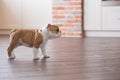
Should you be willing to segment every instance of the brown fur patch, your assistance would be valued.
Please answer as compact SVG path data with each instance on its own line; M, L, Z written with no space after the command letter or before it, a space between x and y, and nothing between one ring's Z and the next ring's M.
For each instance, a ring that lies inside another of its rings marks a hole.
M56 25L48 25L51 27L48 27L51 32L54 33L58 33L59 31L59 27Z

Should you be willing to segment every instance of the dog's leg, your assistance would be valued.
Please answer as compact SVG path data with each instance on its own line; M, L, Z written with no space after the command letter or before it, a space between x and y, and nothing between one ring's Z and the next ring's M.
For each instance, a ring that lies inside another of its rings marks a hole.
M46 53L45 46L45 45L41 47L42 54L42 58L48 58L50 57L45 54Z
M10 48L12 47L10 46L7 51L8 51L8 56L10 59L14 59L15 57L14 53L13 52L14 48Z
M8 50L8 57L11 59L15 59L14 50L14 49L18 47L20 45L12 45L12 44L8 47L7 52Z
M38 60L39 59L38 55L39 51L39 48L34 48L33 46L33 58L34 60Z
M14 59L15 57L14 53L13 52L14 49L18 47L18 43L19 39L17 38L13 38L12 34L11 36L10 34L10 44L7 50L8 54L8 56L10 59Z

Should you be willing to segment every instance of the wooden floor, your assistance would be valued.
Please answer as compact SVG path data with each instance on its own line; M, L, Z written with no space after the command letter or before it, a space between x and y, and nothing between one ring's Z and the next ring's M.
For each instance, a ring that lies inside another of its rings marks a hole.
M82 39L78 38L62 38L51 41L48 42L47 47L47 53L50 57L51 58L36 61L32 60L32 48L20 47L15 50L16 59L12 60L10 60L8 59L6 49L8 46L9 41L8 36L0 36L0 80L120 80L120 38L86 38Z

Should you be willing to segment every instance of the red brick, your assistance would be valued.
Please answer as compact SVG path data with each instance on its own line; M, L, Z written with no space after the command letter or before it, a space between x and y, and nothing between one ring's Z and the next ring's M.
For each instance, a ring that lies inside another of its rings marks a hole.
M67 14L69 12L65 10L63 11L59 11L58 14Z
M74 10L81 10L81 6L77 6L79 7L74 7Z
M66 22L70 23L74 23L81 22L81 20L77 19L75 20L69 20Z
M63 27L65 25L63 24L56 24L60 27Z
M72 27L73 25L73 23L68 23L63 25L65 26L63 27Z
M81 5L81 1L76 1L72 2L72 1L67 3L70 5Z
M66 1L71 1L69 0L63 0Z
M67 10L73 10L75 8L71 6L70 8L70 6L65 8Z
M65 18L65 16L59 15L55 15L52 17L58 19Z
M53 7L53 10L64 10L66 8L64 7Z
M77 18L81 19L82 18L81 15L76 15L75 18Z

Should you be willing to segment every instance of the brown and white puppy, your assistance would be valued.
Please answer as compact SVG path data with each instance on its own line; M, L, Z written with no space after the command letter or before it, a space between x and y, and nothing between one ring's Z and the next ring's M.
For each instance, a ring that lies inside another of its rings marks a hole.
M18 29L12 30L11 34L10 35L10 44L7 51L8 51L8 56L10 59L14 59L15 57L14 53L13 52L14 49L21 45L29 47L32 47L33 49L33 59L39 59L38 52L39 52L39 48L41 48L42 53L42 57L45 58L50 57L46 55L45 54L45 46L48 40L50 39L57 38L61 36L61 31L60 31L58 26L56 25L54 25L48 24L47 27L45 27L39 30L39 29L30 30L26 29Z

